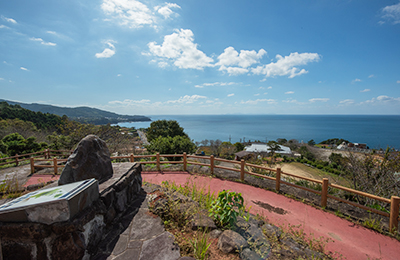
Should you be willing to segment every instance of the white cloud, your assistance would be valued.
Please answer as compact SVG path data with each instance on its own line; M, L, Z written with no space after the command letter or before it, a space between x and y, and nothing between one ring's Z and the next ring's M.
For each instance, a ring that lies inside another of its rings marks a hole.
M165 3L165 5L163 6L156 6L154 9L166 19L170 17L174 12L170 9L172 8L176 8L180 9L181 7L178 5L174 3Z
M9 18L2 16L1 16L3 20L5 20L7 22L14 23L12 24L17 24L16 20L12 19L13 18Z
M30 71L28 69L24 67L20 67L20 69L26 71Z
M400 80L396 80L398 81L396 83L400 84Z
M269 77L282 76L289 75L289 79L309 72L304 69L300 69L296 66L305 65L310 62L319 61L320 59L320 55L316 53L300 53L295 52L290 54L291 55L283 57L280 55L276 55L277 62L272 62L266 65L256 67L252 69L253 74L260 75L265 75L265 77Z
M368 76L368 78L372 78L376 76L373 74L372 74Z
M244 74L248 72L249 72L249 70L245 68L233 67L228 67L222 66L218 69L221 71L225 71L230 75L239 75Z
M224 50L224 52L220 55L218 57L219 62L215 64L220 67L219 71L227 71L231 75L238 75L243 74L248 72L248 69L245 69L256 63L259 63L259 60L267 53L264 49L260 49L257 53L255 50L248 51L250 50L241 50L239 54L233 47L229 47ZM231 67L233 66L239 66L237 67Z
M292 91L287 91L289 92L285 92L285 94L294 94L296 92Z
M205 99L208 97L198 95L194 95L190 96L188 95L184 95L186 96L181 97L177 100L170 100L165 103L171 104L182 103L188 104L193 103L199 100L200 99Z
M111 101L107 103L112 104L114 104L126 106L129 106L142 104L146 104L150 103L150 100L144 99L140 100L136 100L126 99L122 101Z
M5 29L9 29L10 28L4 25L0 25L0 29L5 28Z
M103 0L101 7L104 12L108 15L110 15L112 20L116 21L119 25L126 26L130 28L139 28L145 25L151 25L155 23L155 18L152 13L150 9L144 4L136 0Z
M309 99L309 102L313 103L314 102L326 102L330 100L329 98L311 98L313 99Z
M121 77L123 75L121 74L117 74L117 77Z
M110 40L105 42L105 43L108 47L107 49L107 47L100 53L96 53L95 56L97 58L108 58L112 57L115 53L115 47L113 43L115 43L115 41Z
M376 99L377 101L384 102L400 102L400 97L396 98L387 96L385 95L380 95L382 96L378 96Z
M193 32L189 29L182 29L180 30L176 30L173 34L165 36L162 45L157 45L156 42L150 42L148 45L151 54L160 58L164 59L163 62L170 60L172 60L174 65L179 68L188 69L196 69L201 70L207 67L212 67L213 59L209 57L201 51L197 49L198 45L192 42L194 41Z
M30 39L31 41L35 41L39 42L43 45L50 46L55 46L58 44L50 42L45 42L42 38L38 38L32 37Z
M382 10L382 18L386 21L390 21L394 23L392 24L396 24L400 23L400 3L393 5L384 7ZM381 21L381 25L382 24L385 22Z
M349 105L354 104L354 100L350 99L346 99L341 101L338 103L345 105Z
M289 98L290 99L284 100L281 102L288 103L298 103L297 100Z
M260 94L258 93L256 94L253 95L255 96L260 96Z
M270 86L266 89L272 89L272 86Z
M255 105L259 103L260 102L267 102L269 104L275 104L276 102L276 100L272 99L257 99L255 100L241 101L241 104L248 104Z
M194 86L197 88L202 88L206 86L228 86L237 84L239 83L231 82L216 82L212 83L203 83L202 85L198 85Z
M0 80L4 80L4 78L0 78Z
M365 89L363 90L359 91L361 92L369 92L371 90L369 89Z
M235 96L234 95L236 94L232 93L227 95L229 97Z
M353 80L352 83L361 82L362 82L362 80L357 78Z

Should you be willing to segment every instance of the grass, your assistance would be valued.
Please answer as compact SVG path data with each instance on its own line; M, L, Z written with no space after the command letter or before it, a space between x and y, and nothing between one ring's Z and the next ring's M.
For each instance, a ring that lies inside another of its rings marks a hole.
M22 192L19 185L18 180L15 176L11 178L7 178L7 175L5 179L5 180L2 181L0 185L0 192L2 195L3 193L2 198L13 198L20 197L22 193Z

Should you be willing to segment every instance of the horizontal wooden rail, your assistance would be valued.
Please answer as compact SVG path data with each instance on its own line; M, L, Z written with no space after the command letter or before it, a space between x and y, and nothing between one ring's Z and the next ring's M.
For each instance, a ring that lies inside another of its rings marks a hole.
M204 163L200 163L191 161L187 161L187 164L197 165L202 166L208 166L208 167L211 165Z
M283 184L297 188L310 192L320 195L321 195L321 192L313 189L302 186L288 182L284 181L281 181L282 185Z
M375 213L386 217L390 217L390 214L385 212L374 209L357 203L356 202L352 202L338 197L334 196L328 194L327 197L344 203L357 207L358 207L367 211L370 211Z
M210 160L210 157L204 156L191 155L187 155L188 158L191 158L204 159Z
M228 170L239 172L242 170L234 168L233 168L221 166L215 165L214 167L216 168Z
M263 166L252 164L246 163L246 166L257 168L268 171L272 171L274 172L278 171L276 169L268 168Z
M274 179L273 177L264 175L251 172L246 172L245 170L245 173L250 175L263 178L275 181L275 177Z
M225 162L230 163L236 164L240 164L240 162L238 161L226 160L228 159L215 158L215 161Z
M294 178L297 178L313 182L318 184L322 184L322 181L306 177L292 174L287 173L283 172L281 172L281 174L287 175Z
M391 203L391 200L386 198L383 198L378 196L363 192L349 188L334 184L328 184L333 188L335 188L350 192L355 194L363 196L369 198L381 201L381 202L390 203Z

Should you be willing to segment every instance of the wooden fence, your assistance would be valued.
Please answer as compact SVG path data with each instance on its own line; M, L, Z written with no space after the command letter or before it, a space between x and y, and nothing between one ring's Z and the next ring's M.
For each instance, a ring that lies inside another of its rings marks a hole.
M389 218L389 228L390 232L398 231L399 210L400 198L397 196L393 196L389 199L377 196L342 186L330 183L328 179L318 180L306 177L299 176L281 171L281 168L273 169L258 165L246 163L244 160L238 161L227 160L213 157L201 156L182 154L167 154L161 155L158 153L154 155L135 155L131 154L127 156L119 156L111 157L112 160L121 159L129 159L130 163L138 159L141 164L155 164L157 171L161 171L161 164L183 164L183 170L187 171L187 164L209 167L212 175L215 168L223 169L240 173L240 180L244 181L245 174L270 180L275 182L275 190L279 193L281 184L283 184L317 194L321 196L321 207L326 207L328 198L336 200ZM390 204L390 213L385 212L356 203L328 194L329 187L345 191L354 194L386 203ZM31 171L33 174L36 168L54 168L54 173L58 174L58 168L65 167L58 162L64 162L68 159L57 159L56 157L50 159L51 154L48 150L47 159L36 159L34 156L29 158L31 165ZM308 181L321 186L321 191L316 190L306 187L294 184L284 180L285 176ZM246 167L250 167L268 171L275 173L275 177L268 176L252 172L246 170ZM52 165L35 165L35 161L52 161ZM236 165L238 167L227 167L218 165L216 162L224 162ZM161 158L171 158L169 157L182 158L182 161L167 161L161 160ZM200 162L191 160L191 158L196 159L208 160L209 163ZM146 158L154 158L146 161Z
M5 158L0 158L0 166L6 165L9 164L15 164L15 166L18 166L20 162L27 161L31 160L31 158L41 158L48 159L54 156L68 156L73 152L69 150L55 150L47 149L45 150L27 154L19 155L17 153L17 155Z

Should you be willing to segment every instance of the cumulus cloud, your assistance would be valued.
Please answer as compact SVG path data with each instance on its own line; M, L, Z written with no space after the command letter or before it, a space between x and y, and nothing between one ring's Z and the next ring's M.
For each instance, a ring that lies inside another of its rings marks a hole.
M146 5L139 1L135 0L104 0L101 6L102 10L121 26L126 26L130 28L139 28L145 25L151 25L155 23L155 19L150 9Z
M219 62L215 64L220 67L220 71L227 71L231 75L238 75L246 73L250 70L246 69L256 63L259 63L259 60L267 53L264 49L260 49L257 53L255 50L248 51L250 50L241 50L239 54L233 47L229 47L224 50L224 52L220 55L218 57Z
M202 70L206 67L210 67L214 66L212 63L213 59L209 57L197 48L199 46L194 43L194 36L193 32L189 29L182 29L180 30L176 30L173 34L165 36L162 45L157 45L156 42L150 42L148 45L151 54L160 58L164 60L161 62L172 61L175 66L179 68L188 69L193 69Z
M296 92L292 91L289 91L285 92L285 94L294 94Z
M397 4L384 7L382 10L382 16L381 16L384 21L382 21L380 22L383 23L386 21L393 22L391 23L396 24L400 23L400 3L397 3Z
M363 93L364 92L369 92L371 90L369 89L366 89L359 91Z
M171 8L175 8L179 9L182 8L178 5L174 3L166 3L162 6L156 6L154 9L166 19L170 17L170 16L175 13L171 10Z
M241 104L246 104L255 105L261 102L267 102L269 104L275 104L276 102L276 100L272 99L257 99L255 100L241 101Z
M265 75L265 77L285 76L288 75L290 79L309 72L304 69L300 69L296 66L305 65L310 62L320 61L320 55L316 53L298 53L296 52L284 57L280 55L276 55L277 62L272 62L266 65L259 66L251 70L253 74L260 75Z
M20 69L26 71L30 71L28 69L24 67L20 67Z
M42 45L51 46L55 46L58 44L50 42L45 42L42 38L38 38L32 37L29 39L32 41L40 42Z
M313 99L309 99L309 102L313 103L314 102L326 102L330 100L329 98L311 98Z
M231 97L235 95L234 93L230 93L232 94L228 94L227 97Z
M165 103L172 104L180 104L178 103L190 104L195 102L199 100L200 99L205 99L208 97L198 95L194 95L190 96L188 95L184 95L186 96L181 97L177 100L170 100Z
M0 17L5 21L10 23L17 24L16 20L12 19L13 18L9 18L2 16Z
M350 99L346 99L341 101L338 103L345 105L349 105L354 104L354 100Z
M372 74L368 76L368 78L372 78L376 76L373 74Z
M387 96L385 95L380 95L382 96L378 96L376 99L377 101L384 102L400 102L400 97L396 98Z
M113 43L115 43L116 42L109 40L111 41L106 41L105 44L109 47L107 47L100 53L96 53L95 56L97 58L108 58L112 57L115 53L115 47Z
M357 78L353 80L352 83L361 82L362 80Z

